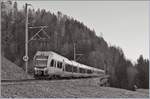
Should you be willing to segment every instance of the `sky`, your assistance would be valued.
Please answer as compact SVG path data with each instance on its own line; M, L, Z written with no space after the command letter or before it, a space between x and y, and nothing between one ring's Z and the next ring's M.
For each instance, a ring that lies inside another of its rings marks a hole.
M38 9L36 8L45 9L52 12L57 13L57 11L61 11L62 13L72 17L77 20L84 23L86 26L93 30L93 28L98 36L102 36L106 40L109 45L113 45L118 46L122 49L127 59L129 59L133 62L135 62L139 56L140 55L142 54L144 58L149 58L149 10L149 6L150 2L148 1L44 1L40 0L42 1L17 1L18 5L18 8L21 9L24 4L27 3L32 4L31 8Z

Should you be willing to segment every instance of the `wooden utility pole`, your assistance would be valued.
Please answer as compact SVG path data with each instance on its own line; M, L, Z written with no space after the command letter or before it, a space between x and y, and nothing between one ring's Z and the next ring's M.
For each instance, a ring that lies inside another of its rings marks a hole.
M26 17L25 28L25 57L24 57L26 69L26 74L28 72L27 68L28 70L28 9L27 8L28 4L26 2L25 9L26 15L25 19Z
M26 74L28 71L28 58L29 60L28 53L28 6L32 4L27 4L26 2L25 7L25 57L24 55L23 59L25 62L25 68Z
M107 73L107 62L108 61L104 60L104 68L105 76Z

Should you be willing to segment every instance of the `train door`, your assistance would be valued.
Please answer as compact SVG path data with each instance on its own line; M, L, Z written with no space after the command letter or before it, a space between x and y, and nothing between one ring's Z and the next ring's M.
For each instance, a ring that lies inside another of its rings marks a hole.
M62 62L61 61L57 61L57 65L56 72L58 75L61 75L62 71Z
M49 74L53 74L54 72L56 61L53 59L52 58L49 64Z

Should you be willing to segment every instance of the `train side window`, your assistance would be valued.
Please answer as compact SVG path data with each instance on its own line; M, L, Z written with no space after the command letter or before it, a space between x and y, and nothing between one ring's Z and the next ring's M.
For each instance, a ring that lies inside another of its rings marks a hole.
M60 61L60 68L62 68L62 63Z
M73 65L73 72L77 73L77 67L74 67Z
M59 62L57 62L57 66L59 69Z
M87 70L88 75L89 74L92 74L92 71L91 70Z
M81 73L85 73L85 69L81 68L79 68L79 72Z
M92 70L92 73L94 73L94 70Z
M50 65L52 66L50 67L54 67L54 60L52 60Z
M67 64L65 66L65 71L70 72L72 72L72 66Z
M57 62L57 66L58 68L62 68L62 63L61 62Z

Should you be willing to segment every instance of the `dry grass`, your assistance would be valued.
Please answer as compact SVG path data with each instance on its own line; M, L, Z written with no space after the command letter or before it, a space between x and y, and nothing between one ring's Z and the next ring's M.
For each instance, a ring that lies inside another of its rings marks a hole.
M27 75L23 69L19 67L15 64L6 59L7 58L2 57L2 61L1 74L1 79L3 80L12 79L10 80L24 79L33 78L31 76Z
M143 93L131 91L126 90L122 89L113 88L107 87L100 87L95 83L94 78L90 79L83 79L67 80L63 80L47 81L43 81L41 85L41 83L27 84L27 83L23 85L8 85L2 84L2 96L5 97L20 97L25 98L23 97L30 98L57 98L55 97L60 98L98 98L148 98L149 93Z

